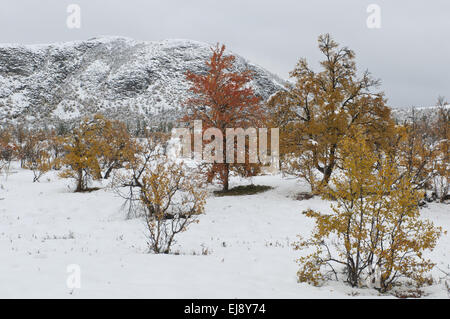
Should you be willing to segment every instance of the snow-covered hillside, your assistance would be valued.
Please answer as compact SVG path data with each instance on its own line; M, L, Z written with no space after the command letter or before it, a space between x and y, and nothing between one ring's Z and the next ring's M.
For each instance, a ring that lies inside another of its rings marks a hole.
M201 72L206 69L205 62L211 54L211 44L187 40L167 40L159 42L145 42L119 37L102 37L83 41L44 45L26 45L0 44L0 122L9 119L51 124L55 124L55 119L70 119L100 111L106 113L109 117L132 121L138 117L145 118L147 122L157 123L162 119L178 118L181 104L188 94L188 84L185 79L185 71ZM279 89L284 82L275 75L237 55L235 67L240 70L248 68L255 72L252 85L258 95L265 99Z
M392 108L392 116L396 119L398 123L410 122L414 116L417 119L425 118L432 122L432 121L436 120L439 111L439 107L435 106L430 106L428 107L413 107L405 108L407 107L397 108ZM450 105L443 106L446 110L450 110Z
M354 289L341 283L331 282L319 288L296 282L298 251L293 250L292 245L298 234L307 237L313 226L313 221L300 212L310 208L330 213L329 203L317 198L301 201L295 199L297 192L308 190L299 180L274 176L254 177L255 184L272 185L274 189L257 195L228 197L208 196L205 214L200 217L200 222L180 235L171 255L148 254L143 219L125 220L126 213L120 208L124 201L108 188L89 193L72 193L68 186L70 181L60 179L53 173L44 176L40 183L32 183L32 172L19 169L16 164L7 178L1 176L0 204L0 297L77 298L104 297L172 298L281 298L392 297L388 295L380 296L374 289ZM448 297L442 270L450 273L450 235L443 235L431 257L437 264L432 274L437 283L430 287L425 287L426 297ZM431 204L421 210L423 215L446 229L450 229L450 215L446 204ZM72 272L67 272L69 265L79 265L81 289L71 289L65 284ZM232 186L249 182L233 179Z

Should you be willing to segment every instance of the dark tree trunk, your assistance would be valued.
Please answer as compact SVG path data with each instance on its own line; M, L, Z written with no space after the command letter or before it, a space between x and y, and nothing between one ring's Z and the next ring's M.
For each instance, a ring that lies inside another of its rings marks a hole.
M77 188L76 188L75 192L80 192L84 190L83 187L83 173L82 169L79 169L78 172L77 184Z
M226 163L225 168L223 184L223 189L224 191L228 191L229 189L229 165L227 164Z
M327 166L324 171L324 173L322 183L324 185L328 185L331 175L332 171L333 170L331 166Z
M337 146L335 143L334 145L332 145L330 152L330 160L328 165L323 168L323 176L322 185L328 185L329 181L335 165L336 160L335 159L335 154Z
M106 179L108 179L114 167L115 166L110 166L112 167L109 167L105 174L103 178Z

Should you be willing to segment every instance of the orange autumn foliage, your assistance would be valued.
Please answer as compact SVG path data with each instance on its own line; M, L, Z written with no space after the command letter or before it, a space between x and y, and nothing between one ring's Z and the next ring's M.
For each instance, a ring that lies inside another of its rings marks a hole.
M225 55L225 45L217 45L212 51L211 59L206 62L207 72L198 74L188 71L185 76L191 84L190 90L194 95L184 103L188 113L183 117L184 121L202 120L202 134L209 128L218 128L225 138L226 128L240 128L257 127L264 120L264 115L260 105L260 97L256 96L254 91L249 84L252 79L251 70L240 72L232 71L235 59L234 55ZM216 177L220 180L224 190L228 189L229 176L231 171L242 172L243 169L247 174L255 169L256 164L251 164L247 161L242 164L225 163L225 159L222 163L214 162L209 170L208 177L210 181ZM224 160L226 147L224 138L224 144L222 148ZM203 141L207 143L212 141Z

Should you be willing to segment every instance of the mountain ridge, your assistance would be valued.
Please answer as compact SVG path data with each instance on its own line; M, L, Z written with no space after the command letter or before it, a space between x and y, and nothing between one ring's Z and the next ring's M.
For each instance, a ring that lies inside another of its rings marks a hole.
M182 102L189 96L189 85L184 77L187 70L199 73L207 71L205 63L211 54L211 44L187 39L171 39L159 41L140 41L124 37L105 36L84 40L43 44L22 45L18 44L0 44L0 122L24 122L34 124L52 125L58 121L73 121L84 116L99 112L130 122L139 118L144 119L152 126L162 121L173 121L179 117ZM235 70L240 71L248 68L255 73L251 85L257 94L265 100L287 83L276 75L238 55L227 50L226 54L235 54Z
M36 126L56 126L60 122L71 123L83 117L102 112L109 117L123 120L131 127L144 125L152 127L176 121L182 113L182 102L189 97L189 84L184 76L187 70L198 73L207 71L205 63L210 57L212 44L188 39L169 39L158 41L143 41L121 36L102 36L83 40L42 44L20 44L8 43L0 44L0 123L24 123ZM256 94L267 100L271 95L285 86L290 81L282 79L275 74L227 49L226 54L232 54L236 57L235 64L235 71L251 70L255 73L251 84ZM393 115L399 121L406 121L411 116L411 108L392 107ZM434 116L436 108L416 108L416 114L420 116Z

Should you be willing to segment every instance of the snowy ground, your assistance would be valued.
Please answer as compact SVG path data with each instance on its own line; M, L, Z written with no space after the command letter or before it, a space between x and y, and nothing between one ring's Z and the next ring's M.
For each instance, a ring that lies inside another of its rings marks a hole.
M200 217L200 222L179 236L172 255L148 254L143 223L140 219L126 220L121 207L123 200L108 189L82 194L70 193L70 180L61 180L54 173L45 175L39 183L32 183L32 172L14 168L6 181L3 175L0 182L3 186L0 192L0 297L71 298L315 298L378 297L378 292L370 289L353 289L341 283L331 282L319 288L296 282L298 266L295 261L299 254L292 246L297 234L308 236L314 223L300 212L308 208L328 211L329 204L317 198L305 201L294 200L296 193L307 190L306 186L293 179L287 179L280 176L262 176L254 179L255 184L272 185L274 189L258 195L233 197L208 197L205 215ZM432 204L422 210L423 216L450 230L450 211L448 205ZM431 255L438 267L448 273L450 261L450 235L443 235L436 249ZM424 289L429 298L448 298L441 270L435 268L432 274L438 283ZM67 267L72 264L80 265L81 274L81 289L69 289L66 283L68 276ZM246 182L234 180L234 184Z

